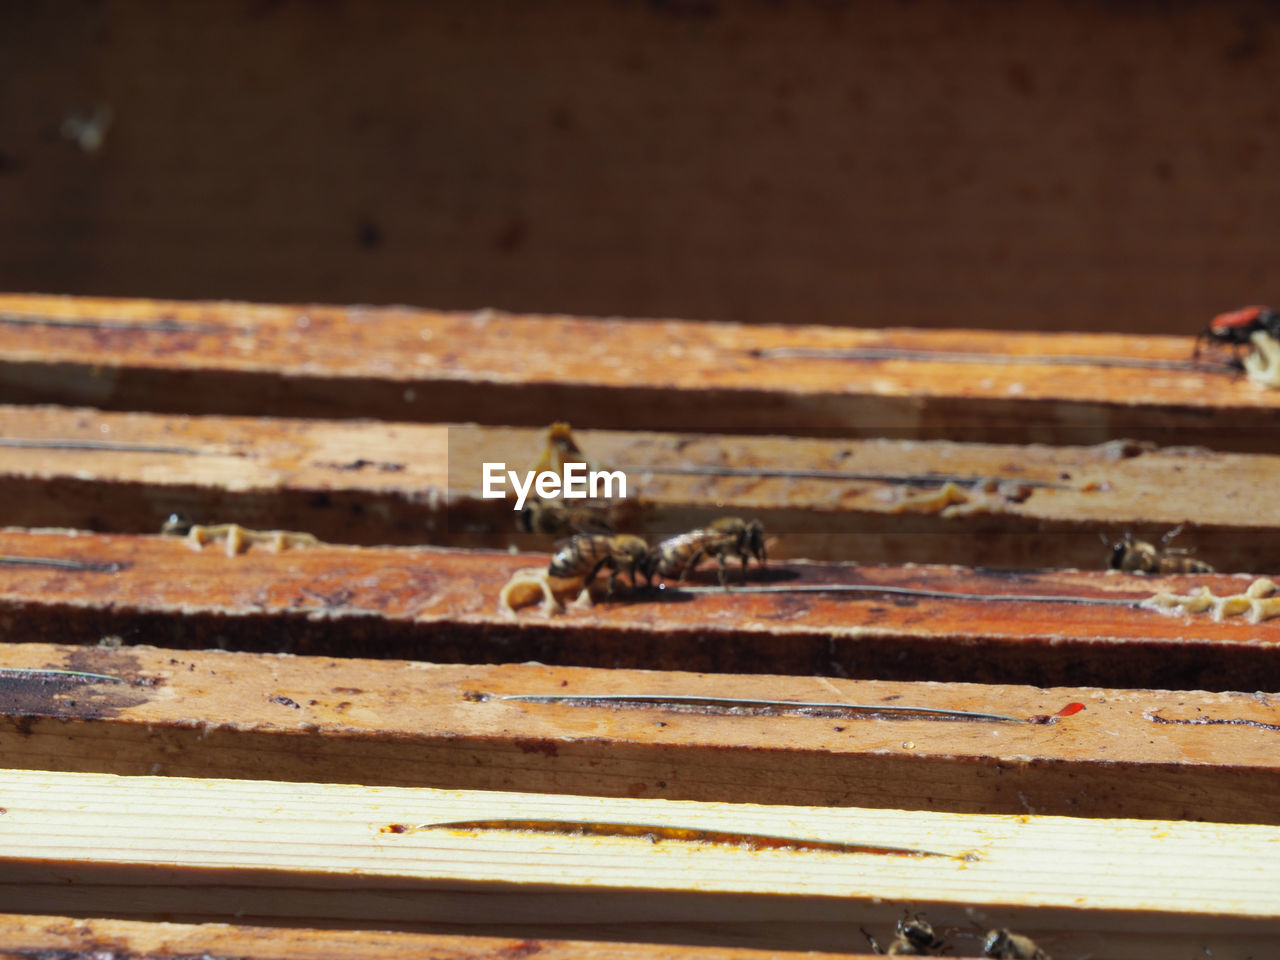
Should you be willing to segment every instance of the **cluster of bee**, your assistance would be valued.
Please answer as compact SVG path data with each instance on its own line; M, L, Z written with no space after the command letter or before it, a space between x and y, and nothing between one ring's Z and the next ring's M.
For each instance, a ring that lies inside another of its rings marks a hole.
M914 916L906 916L898 922L893 940L884 949L866 929L862 931L876 954L893 956L941 956L947 944L935 932L931 924L920 913ZM1004 928L988 930L983 939L981 955L992 960L1052 960L1031 938Z
M556 543L556 550L547 568L527 568L516 571L499 594L499 610L511 616L517 608L542 600L542 610L549 615L563 609L563 600L576 593L581 603L590 597L590 587L601 572L608 571L607 596L613 596L619 576L625 576L634 590L642 577L650 587L655 577L683 581L704 559L715 558L719 565L719 583L727 589L728 560L741 559L744 579L749 561L753 558L763 567L767 559L763 526L759 521L728 517L719 519L704 527L663 540L653 547L639 536L609 532L581 533Z
M609 571L608 594L612 595L619 575L626 574L634 589L638 584L638 578L643 576L647 585L652 585L655 577L683 581L705 558L714 558L719 564L719 583L727 588L727 561L733 558L740 558L744 579L750 558L763 566L767 563L763 525L757 520L748 521L735 517L725 517L714 521L708 526L671 537L651 547L642 537L628 534L600 533L581 533L559 542L548 568L548 576L564 579L580 579L589 585L604 569Z

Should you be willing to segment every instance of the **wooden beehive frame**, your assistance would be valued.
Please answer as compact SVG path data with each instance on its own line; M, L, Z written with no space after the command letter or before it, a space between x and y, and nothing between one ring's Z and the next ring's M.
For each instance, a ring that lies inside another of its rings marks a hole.
M573 956L603 949L617 956L751 956L751 948L866 952L865 926L884 943L904 911L925 911L961 955L977 953L985 926L1010 925L1036 936L1053 956L1260 955L1280 927L1275 860L1278 707L1280 628L1258 579L1273 566L1276 398L1219 364L1189 362L1190 340L753 328L673 323L6 297L0 305L0 401L58 405L0 407L1 480L11 524L95 529L0 531L0 688L4 780L0 950L84 949L107 942L144 954L306 955L334 924L340 948L369 955ZM497 593L514 571L548 559L490 549L512 540L510 503L480 500L469 464L489 455L521 467L537 458L547 421L565 417L610 430L578 433L592 457L643 476L643 499L624 521L653 534L728 512L766 519L775 568L724 592L711 574L666 592L640 590L560 614L499 608ZM1150 538L1177 524L1228 574L1140 577L1058 567L1104 565L1099 535L1130 529ZM250 542L243 553L158 534L158 520L175 508L207 521L314 531L333 544ZM1245 595L1263 597L1220 616L1151 605L1154 595ZM243 419L250 400L293 418ZM1196 880L1176 889L1163 880L1170 869ZM978 565L1050 567L1013 574ZM625 333L632 362L609 345Z

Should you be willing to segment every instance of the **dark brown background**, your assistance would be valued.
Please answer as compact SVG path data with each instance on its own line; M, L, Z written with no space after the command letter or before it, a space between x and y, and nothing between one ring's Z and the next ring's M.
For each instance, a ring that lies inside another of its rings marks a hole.
M0 6L0 290L145 296L419 304L434 307L775 321L1195 332L1213 311L1279 298L1274 278L1280 200L1280 8L1260 2L976 2L845 3L834 0L618 0L191 2L55 2ZM115 113L104 147L88 154L58 133L65 115L102 105Z

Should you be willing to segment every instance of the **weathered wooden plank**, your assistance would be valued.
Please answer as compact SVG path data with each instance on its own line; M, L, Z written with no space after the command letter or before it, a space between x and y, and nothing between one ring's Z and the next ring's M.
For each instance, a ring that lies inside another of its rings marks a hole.
M589 427L1080 444L1126 437L1239 450L1274 451L1274 429L1280 421L1280 393L1260 389L1221 363L1191 364L1191 337L847 329L515 316L493 312L445 313L396 309L305 307L9 296L0 297L0 400L193 413L261 414L539 425L564 419Z
M55 407L0 407L0 501L6 526L52 526L154 534L174 511L204 523L236 522L252 527L306 530L326 541L356 543L417 543L448 540L449 438L454 428L444 426L253 418L165 416ZM526 430L524 439L537 457L535 431ZM504 533L515 530L509 516Z
M584 431L576 435L585 452L604 467L625 469L630 499L617 519L636 532L667 536L729 512L759 518L776 538L770 549L776 556L872 562L922 562L1011 567L1105 567L1109 552L1098 539L1128 529L1153 541L1177 524L1186 524L1180 542L1221 570L1273 570L1280 561L1275 544L1280 512L1271 493L1280 478L1280 457L1115 442L1091 447L1049 447L876 440L829 440ZM550 541L516 537L513 502L482 499L482 463L499 461L520 472L531 468L546 445L546 430L455 425L158 415L49 407L0 406L0 523L154 534L172 511L203 521L305 530L326 541L370 544L423 543L546 546ZM983 490L986 480L1007 484Z
M6 770L0 788L0 909L196 921L224 919L434 929L500 936L643 940L656 938L781 949L847 949L860 940L859 927L890 927L908 905L919 906L955 942L979 940L973 922L1015 925L1049 949L1070 946L1070 955L1115 958L1169 956L1189 943L1258 947L1280 933L1280 826L951 814L922 811L768 806L250 781L75 774Z
M905 807L966 812L1280 823L1280 697L1250 694L857 681L811 677L743 676L517 665L484 667L154 649L7 644L0 647L0 752L8 766L135 775L204 776L830 806ZM1053 723L1035 722L1073 702L1084 708ZM770 707L742 702L762 700L827 706ZM637 704L573 698L648 697ZM510 700L505 697L569 697L557 702ZM720 698L724 703L680 702L690 698ZM838 708L833 704L861 704L881 710Z
M590 960L605 956L622 960L858 960L869 960L871 953L784 953L727 947L711 948L670 944L499 938L463 935L436 935L384 930L352 930L234 925L221 923L192 924L11 914L0 915L0 951L7 957L58 960L97 960L124 955L135 960L181 960L192 957L231 957L253 960L414 960L513 960L536 955L541 960Z
M615 600L549 617L536 608L502 611L497 603L501 588L517 569L546 565L548 555L399 548L310 547L275 553L262 543L235 557L215 543L198 552L178 538L0 530L0 628L25 640L95 644L105 635L169 646L424 659L440 662L539 662L569 665L987 682L1061 686L1280 690L1280 618L1251 623L1243 613L1215 621L1207 613L1170 616L1135 605L1163 589L1183 593L1203 584L1219 595L1238 595L1253 582L1250 577L1211 575L1152 577L1079 571L1003 572L950 567L827 565L784 561L731 592L715 586L714 566L694 576L695 587L619 592Z

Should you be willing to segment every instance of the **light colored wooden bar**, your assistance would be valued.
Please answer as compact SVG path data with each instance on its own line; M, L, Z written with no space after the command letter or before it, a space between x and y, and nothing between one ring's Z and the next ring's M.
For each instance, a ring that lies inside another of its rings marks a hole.
M1219 595L1240 594L1253 577L1210 575L1155 577L1079 571L1001 572L937 566L871 566L782 562L751 578L744 589L721 590L711 564L682 589L619 591L615 600L548 616L535 607L504 611L498 605L501 588L518 569L545 567L547 554L323 546L274 552L264 543L231 557L219 542L195 551L181 538L0 530L0 626L22 640L93 644L113 634L128 643L476 663L537 661L556 664L739 673L804 674L1064 686L1280 690L1280 618L1251 623L1242 615L1215 621L1207 614L1170 616L1134 605L1160 591L1186 592L1205 585Z
M419 310L90 299L8 295L0 298L0 400L170 412L341 417L540 426L561 419L586 427L1071 444L1089 444L1122 437L1273 453L1280 392L1262 390L1222 363L1191 364L1193 329L1178 337L903 330L866 331L840 328L517 316L494 312L444 313Z
M353 930L258 926L218 923L193 924L15 914L1 914L0 919L0 956L25 959L37 957L62 960L125 956L149 960L190 957L234 957L246 960L367 960L509 960L536 955L540 960L592 960L605 956L619 960L869 960L873 955L865 952L796 954L726 947L712 948L670 944L500 938L464 935L436 935L384 930Z
M194 921L329 923L510 937L645 940L660 923L660 939L782 949L848 949L860 939L859 927L889 928L908 905L922 909L959 944L976 944L982 924L1011 925L1065 956L1169 957L1189 943L1257 948L1280 933L1280 826L948 814L930 812L716 804L314 784L5 771L0 789L0 909ZM521 823L490 827L429 825L513 819Z
M1185 525L1179 541L1222 571L1280 571L1280 513L1271 492L1280 480L1280 456L1217 453L1201 448L1155 448L1121 440L1093 447L1051 447L874 440L848 441L585 431L575 434L585 452L605 467L626 470L630 496L615 518L621 527L658 537L691 528L729 512L759 518L775 537L774 556L867 562L959 563L976 566L1103 568L1110 552L1098 539L1128 530L1154 541L1177 524ZM499 461L520 472L531 468L546 446L545 429L119 413L55 407L0 406L0 520L8 524L153 534L175 510L205 522L304 530L330 542L384 544L548 545L550 540L517 537L513 502L482 499L482 463ZM1018 489L1012 498L980 487L988 478Z
M1280 698L1255 694L839 680L821 677L742 676L522 665L466 666L217 652L177 652L145 647L109 649L13 643L0 646L0 753L11 767L136 775L204 776L830 806L907 807L962 812L1280 823ZM1071 702L1084 709L1053 724L894 713L894 707L1007 715L1023 721L1056 713ZM650 703L532 702L501 699L508 696L597 697L651 697ZM661 702L663 697L722 698L738 705ZM822 707L767 707L740 702L760 700L826 704ZM111 679L45 674L47 670L77 671ZM866 710L838 709L834 704L862 704Z

